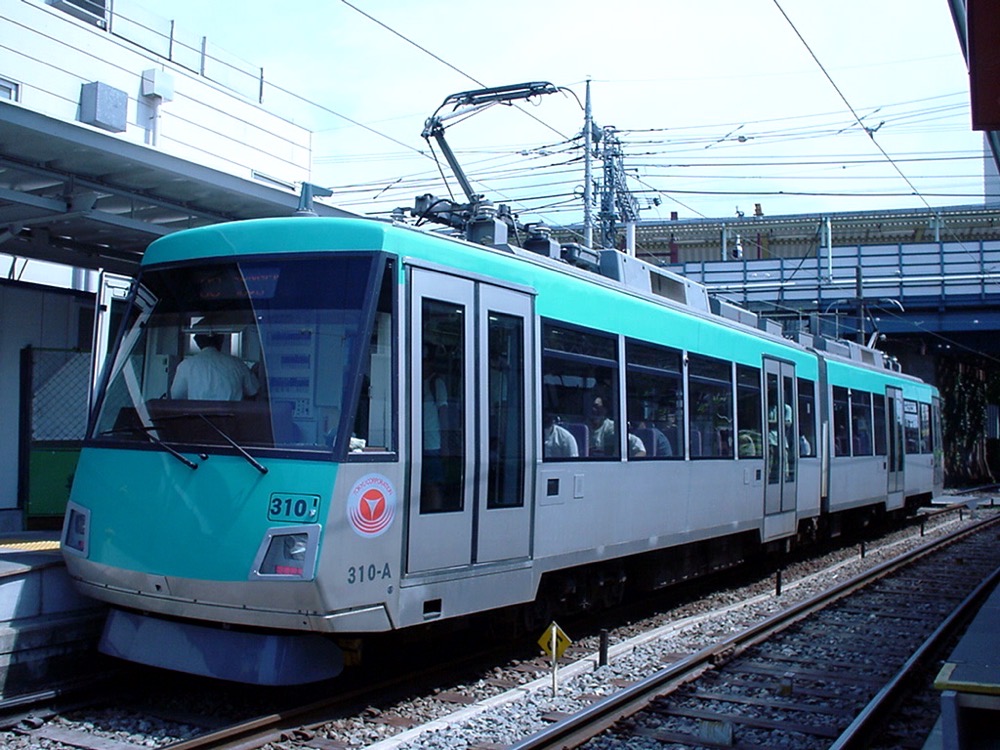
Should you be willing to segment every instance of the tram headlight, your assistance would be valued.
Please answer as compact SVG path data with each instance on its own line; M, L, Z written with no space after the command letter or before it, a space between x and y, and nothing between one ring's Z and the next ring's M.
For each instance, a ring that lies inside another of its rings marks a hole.
M269 530L260 547L251 577L256 578L277 576L294 578L304 580L311 580L314 576L315 561L319 529L318 525L312 526Z
M89 522L90 510L69 502L67 508L62 537L62 544L65 549L76 554L86 557L88 553L89 539Z

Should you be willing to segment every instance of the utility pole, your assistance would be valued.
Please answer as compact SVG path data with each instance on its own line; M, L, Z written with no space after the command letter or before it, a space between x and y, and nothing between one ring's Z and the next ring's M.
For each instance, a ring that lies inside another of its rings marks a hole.
M591 104L591 82L589 77L586 82L584 138L585 146L585 174L584 197L584 247L593 248L592 186L592 160L593 138L593 124Z
M861 345L865 344L864 300L863 283L863 274L862 265L857 265L855 271L855 288L857 311L857 342Z
M585 156L584 160L585 180L583 195L584 204L583 217L584 245L591 249L594 245L593 188L593 161L595 141L600 144L603 167L603 183L600 189L600 209L598 213L601 228L600 243L602 248L611 249L615 248L618 222L624 223L626 232L626 252L635 255L635 230L640 208L637 200L628 189L623 162L623 149L614 127L597 128L593 122L591 95L591 82L589 77L586 82L584 136Z
M602 152L604 179L602 190L601 208L602 244L603 248L614 248L619 218L626 226L627 242L626 251L630 254L635 255L634 236L634 229L639 213L638 202L628 189L623 160L623 151L621 143L613 127L605 127L602 137Z

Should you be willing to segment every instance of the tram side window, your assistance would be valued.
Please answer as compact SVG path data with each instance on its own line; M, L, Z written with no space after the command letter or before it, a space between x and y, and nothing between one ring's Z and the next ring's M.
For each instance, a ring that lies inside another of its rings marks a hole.
M834 450L834 456L850 456L851 452L849 422L848 390L843 387L835 386L832 388L833 404Z
M798 409L799 431L799 451L801 457L813 457L817 455L816 427L816 419L814 381L798 378Z
M456 512L464 509L465 437L465 355L467 343L465 333L466 308L461 304L449 301L424 298L422 302L421 391L422 455L420 513Z
M616 426L620 420L617 398L618 390L618 344L616 338L594 330L568 327L546 323L542 326L542 379L543 457L545 461L582 458L601 459L618 459L620 455Z
M888 451L887 440L887 433L886 429L887 425L886 406L885 396L880 394L874 394L873 399L873 407L874 417L873 421L874 429L874 439L875 455L882 456L886 456Z
M904 400L905 453L910 455L919 453L920 433L920 427L917 403L911 400Z
M487 382L489 409L487 417L489 449L489 460L487 474L487 508L520 507L524 504L524 475L525 467L524 432L525 399L524 386L524 319L513 315L490 311L488 318L488 352L489 364Z
M737 453L740 458L763 458L762 432L761 428L762 416L760 369L737 364L736 373L737 399Z
M920 453L931 453L932 449L930 404L919 403L920 423Z
M683 415L683 385L681 352L674 350L635 342L626 341L626 404L629 432L629 457L655 459L684 458L682 433Z
M732 366L730 362L691 353L688 367L690 424L689 435L692 458L733 458L733 385Z
M936 400L932 403L931 418L931 432L930 436L931 440L930 447L931 452L938 454L935 460L935 466L937 470L942 468L940 452L943 433L942 430L942 419L940 402Z
M850 395L851 407L852 441L852 453L856 456L869 456L873 454L873 444L871 432L872 417L871 394L867 392L852 390Z

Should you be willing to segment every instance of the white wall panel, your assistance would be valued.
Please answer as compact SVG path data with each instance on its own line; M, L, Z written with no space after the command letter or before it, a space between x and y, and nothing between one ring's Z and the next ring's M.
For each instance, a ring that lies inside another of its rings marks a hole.
M0 289L0 381L5 386L0 389L0 531L19 528L20 516L17 510L19 437L18 424L20 408L20 361L22 349L29 345L38 348L74 348L77 344L78 319L81 309L94 303L79 294L32 285L1 284Z
M0 36L0 75L21 83L21 106L67 122L78 122L81 85L98 81L127 93L126 130L114 136L136 144L151 144L153 127L151 102L141 96L142 71L152 68L165 70L174 80L174 99L160 105L158 150L247 179L255 169L291 184L309 179L311 167L311 133L257 104L259 69L208 44L218 59L208 61L206 72L240 90L242 96L195 72L200 69L201 37L189 32L171 45L161 35L169 32L169 23L149 17L128 3L116 3L116 10L127 12L133 23L114 16L111 33L74 18L40 0L14 0L5 4L4 25L8 32ZM179 64L151 52L147 47L169 50L185 64ZM139 44L120 37L118 33L135 37Z

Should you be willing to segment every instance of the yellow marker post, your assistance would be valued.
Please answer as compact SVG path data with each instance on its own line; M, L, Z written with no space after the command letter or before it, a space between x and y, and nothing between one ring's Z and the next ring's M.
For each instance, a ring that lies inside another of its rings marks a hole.
M539 639L538 642L543 651L552 659L552 678L553 696L557 694L558 676L558 662L567 648L572 642L561 628L553 621Z

